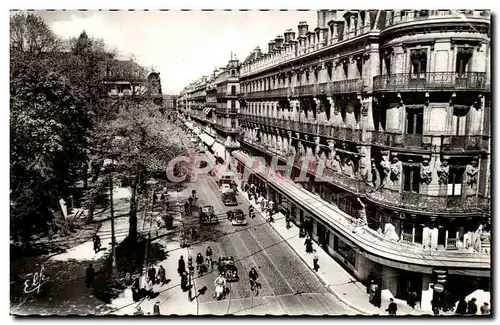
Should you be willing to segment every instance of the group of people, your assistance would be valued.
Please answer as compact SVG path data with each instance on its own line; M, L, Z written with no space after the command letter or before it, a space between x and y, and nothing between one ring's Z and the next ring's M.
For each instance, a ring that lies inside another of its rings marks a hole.
M478 311L478 308L476 303L477 299L476 298L472 298L468 303L465 298L466 297L462 297L459 301L456 309L455 314L460 315L476 315ZM480 311L481 315L489 315L491 312L491 310L488 302L484 302L484 304L480 307Z
M160 310L160 305L159 301L156 301L154 306L153 307L153 315L157 316L161 315ZM136 316L143 316L144 314L141 307L137 305L136 310L133 315ZM150 315L149 311L148 314L149 315Z
M194 268L192 256L188 256L188 268L186 271L186 264L183 256L181 255L178 261L178 267L177 271L181 277L181 290L185 291L189 290L189 276L194 275ZM195 260L196 264L196 269L198 273L198 276L208 272L209 268L212 270L214 266L213 255L213 251L209 245L206 250L206 258L204 259L202 254L198 253Z
M272 200L267 200L265 193L265 189L263 186L259 187L255 186L256 185L252 183L248 183L243 186L243 191L247 192L249 200L255 199L256 204L260 205L262 211L267 214L268 222L274 222L273 215L277 213L277 208L275 204ZM254 210L253 206L249 206L249 215L252 219L254 215Z
M149 299L153 298L154 294L153 286L156 284L160 284L163 285L167 283L166 272L163 266L161 264L157 270L153 265L146 271L148 272L143 272L140 276L134 279L131 287L133 300L138 301L145 297Z

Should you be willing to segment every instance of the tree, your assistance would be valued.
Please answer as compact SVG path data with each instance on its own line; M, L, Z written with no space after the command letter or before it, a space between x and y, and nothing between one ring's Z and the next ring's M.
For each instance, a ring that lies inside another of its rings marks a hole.
M41 60L30 60L22 55L12 56L10 67L10 113L11 159L10 163L11 175L11 199L12 203L11 220L15 236L28 240L34 231L46 232L53 216L53 211L59 211L58 202L59 198L68 198L79 176L86 153L89 119L81 91L64 76L54 71ZM23 233L16 233L17 229Z
M165 171L169 161L178 155L182 154L186 151L175 142L172 129L168 127L167 121L163 117L156 106L149 101L141 103L130 99L127 104L121 107L115 118L107 123L101 123L98 128L101 139L109 139L100 145L101 155L116 162L115 172L122 178L127 178L131 189L131 195L129 217L129 239L135 241L137 237L137 205L138 190L144 187L147 180L157 171Z
M17 13L10 17L10 48L11 52L21 52L30 57L38 56L45 53L52 53L60 50L62 43L48 26L42 18L30 13Z

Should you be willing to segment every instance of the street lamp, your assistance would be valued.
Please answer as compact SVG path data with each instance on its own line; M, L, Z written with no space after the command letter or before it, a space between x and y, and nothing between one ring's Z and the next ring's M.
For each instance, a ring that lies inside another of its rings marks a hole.
M151 240L151 235L152 221L154 206L154 187L158 182L152 178L150 178L146 183L147 185L151 187L151 209L150 226L148 236L148 240L146 241L145 250L145 260L144 258L145 263L145 267L147 268L148 254L148 246ZM147 210L147 206L146 205L145 210Z

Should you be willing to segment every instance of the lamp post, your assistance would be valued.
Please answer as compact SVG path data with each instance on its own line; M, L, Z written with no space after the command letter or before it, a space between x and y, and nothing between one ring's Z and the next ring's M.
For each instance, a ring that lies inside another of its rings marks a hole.
M148 240L146 241L145 250L145 260L144 258L146 270L147 269L148 253L148 247L151 240L151 233L152 221L154 206L154 188L153 188L158 182L155 180L151 178L146 183L147 185L151 187L151 210L150 223L150 227L148 235ZM146 211L147 207L145 207Z

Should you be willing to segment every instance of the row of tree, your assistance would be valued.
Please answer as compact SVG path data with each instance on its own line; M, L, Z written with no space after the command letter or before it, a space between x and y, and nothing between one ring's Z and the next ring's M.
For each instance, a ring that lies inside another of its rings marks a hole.
M135 240L137 235L137 201L138 193L153 172L165 169L169 160L184 152L184 148L176 143L162 111L147 94L117 99L110 99L102 68L112 66L108 62L116 62L116 53L108 48L102 40L91 38L83 31L78 37L67 40L58 38L44 20L32 13L18 13L10 17L10 145L11 157L10 162L11 236L13 240L28 243L36 236L45 235L51 231L65 229L59 202L61 198L68 200L77 190L77 182L83 183L85 189L84 204L88 209L88 221L91 221L97 198L108 186L106 174L112 172L114 177L126 179L131 189L129 238ZM114 76L118 73L125 79L137 79L136 64L120 65L122 71L114 71ZM113 160L113 168L102 169L104 160Z

